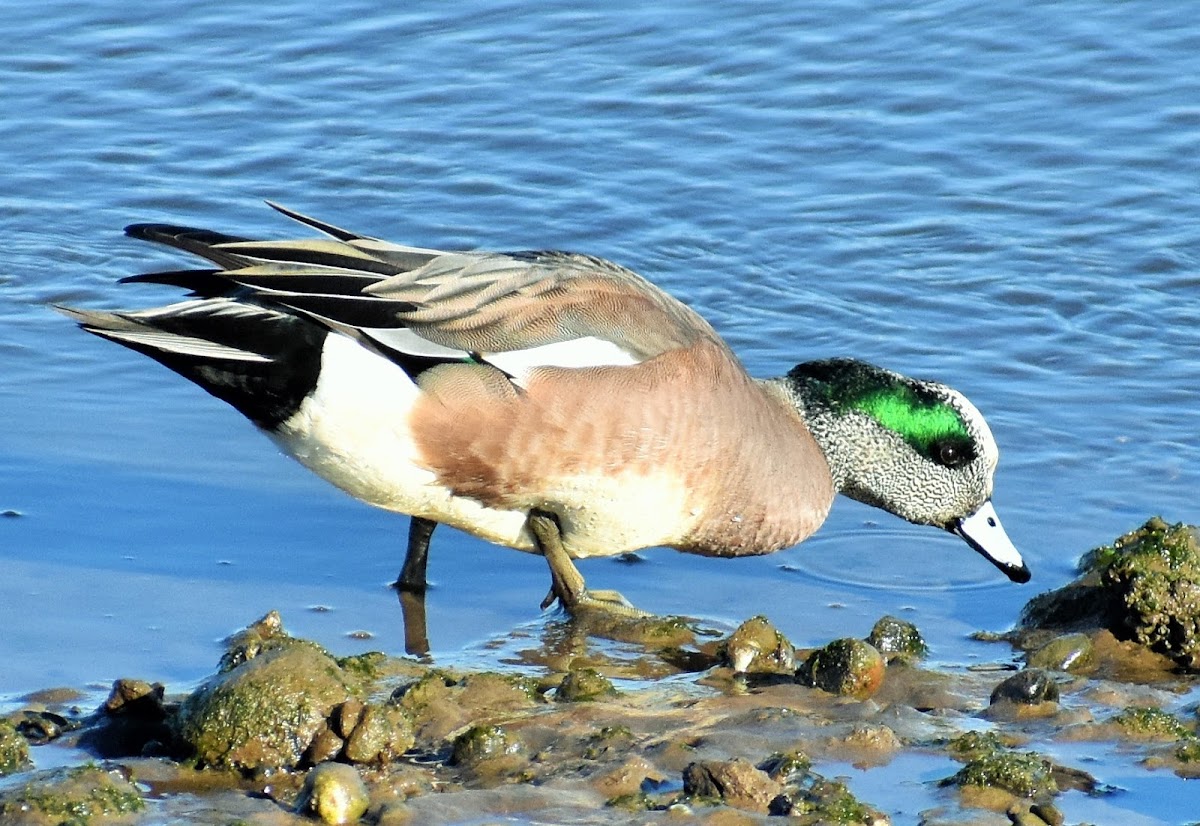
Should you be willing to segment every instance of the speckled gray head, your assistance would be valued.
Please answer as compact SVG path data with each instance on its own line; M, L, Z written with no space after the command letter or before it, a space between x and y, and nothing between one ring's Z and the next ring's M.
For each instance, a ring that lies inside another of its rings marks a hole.
M994 437L978 409L959 392L940 383L913 379L857 360L831 359L798 364L786 377L791 394L828 461L836 486L847 496L888 511L910 522L937 526L958 535L1015 582L1030 580L1029 570L1003 528L990 501L999 453Z

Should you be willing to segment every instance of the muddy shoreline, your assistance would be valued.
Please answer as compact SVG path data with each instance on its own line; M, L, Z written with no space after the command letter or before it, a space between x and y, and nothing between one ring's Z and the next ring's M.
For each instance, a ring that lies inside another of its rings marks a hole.
M442 668L417 658L370 654L338 659L314 643L289 636L278 614L270 613L231 638L212 676L187 695L135 679L120 680L99 709L83 708L70 690L38 692L0 725L0 820L6 824L354 822L382 824L484 822L490 817L552 823L756 822L781 815L800 823L887 823L903 817L929 824L1073 824L1069 793L1098 798L1118 793L1085 764L1055 759L1050 754L1080 743L1120 743L1130 763L1183 778L1200 777L1200 740L1188 698L1197 686L1191 622L1199 621L1200 559L1195 528L1154 520L1084 557L1078 581L1031 601L1012 632L980 635L995 643L992 663L928 667L919 628L885 617L863 639L843 638L813 650L796 649L764 616L752 618L722 635L686 620L547 619L574 643L555 648L530 646L510 672ZM919 812L896 812L852 793L837 768L885 765L924 760L937 775L922 782ZM63 768L34 770L29 755L67 746L93 757Z

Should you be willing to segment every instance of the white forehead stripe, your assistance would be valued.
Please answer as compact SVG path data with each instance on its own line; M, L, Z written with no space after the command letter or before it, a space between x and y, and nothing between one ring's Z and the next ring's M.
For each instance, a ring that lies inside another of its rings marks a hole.
M951 404L961 413L969 430L975 435L989 466L994 468L998 464L999 454L998 447L986 421L978 409L962 393L947 387Z

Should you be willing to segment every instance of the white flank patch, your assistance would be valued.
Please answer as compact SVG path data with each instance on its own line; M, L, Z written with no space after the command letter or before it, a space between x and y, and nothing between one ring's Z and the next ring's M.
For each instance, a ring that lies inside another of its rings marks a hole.
M631 366L639 363L638 359L612 341L592 336L579 338L520 350L483 354L482 359L508 374L518 386L523 386L533 370L542 367L580 368L610 366Z
M390 510L423 516L461 529L492 542L531 552L535 546L525 526L525 510L535 507L550 507L561 518L567 550L574 557L609 555L679 541L689 530L695 516L680 523L673 515L687 513L688 493L671 474L620 473L598 476L583 475L548 480L537 501L530 501L519 510L494 510L468 498L454 496L423 466L409 427L409 416L421 392L400 367L344 336L332 334L326 338L318 384L296 413L270 435L279 446L315 473L362 501ZM634 363L625 353L618 364Z
M437 482L433 473L420 465L409 425L410 412L421 392L401 368L345 336L331 334L326 338L317 385L293 416L269 434L281 448L319 476L364 502L390 510L419 515L461 528L489 540L514 547L529 547L530 541L524 529L524 513L486 508L476 501L454 496Z

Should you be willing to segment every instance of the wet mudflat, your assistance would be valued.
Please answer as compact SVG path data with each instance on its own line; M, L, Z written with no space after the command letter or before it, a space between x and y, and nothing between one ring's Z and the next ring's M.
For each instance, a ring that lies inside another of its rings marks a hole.
M1131 772L1184 782L1200 775L1194 636L1185 631L1200 620L1200 531L1155 519L1084 557L1077 581L1031 600L1013 632L978 635L995 645L995 661L967 668L930 665L920 629L897 617L882 617L863 639L840 638L814 650L798 649L764 616L723 631L679 618L546 617L537 636L496 640L497 669L447 667L420 658L369 653L342 657L288 633L274 611L231 637L213 673L188 694L136 679L121 679L94 711L71 690L39 692L0 724L0 818L14 824L73 823L476 823L502 818L534 823L747 823L782 816L799 823L1051 824L1116 821L1131 791L1111 776ZM876 800L855 775L895 776L898 788ZM1191 797L1174 796L1181 817ZM1097 758L1096 751L1112 749L1119 758Z

